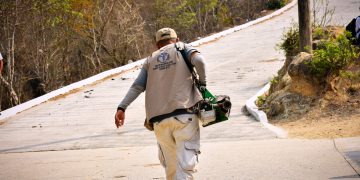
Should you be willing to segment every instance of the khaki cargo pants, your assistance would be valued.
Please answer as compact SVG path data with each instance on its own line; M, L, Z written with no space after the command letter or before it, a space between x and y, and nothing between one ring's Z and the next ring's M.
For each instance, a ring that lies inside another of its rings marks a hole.
M200 139L199 122L197 116L192 114L185 114L172 117L165 119L158 123L154 123L154 131L158 142L159 150L159 158L160 162L165 169L166 173L167 180L181 180L194 179L192 174L196 172L195 168L198 163L198 154L200 154Z

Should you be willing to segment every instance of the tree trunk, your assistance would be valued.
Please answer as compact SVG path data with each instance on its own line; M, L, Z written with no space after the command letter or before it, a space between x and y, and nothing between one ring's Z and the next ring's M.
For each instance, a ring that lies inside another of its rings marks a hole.
M10 95L10 99L11 97L10 102L11 106L14 106L19 104L20 102L18 97L17 94L14 89L10 84L10 83L6 81L3 77L4 76L0 76L0 78L1 82L6 86L4 86L8 91Z
M300 45L300 51L302 52L306 52L311 53L312 51L312 34L311 30L310 9L310 0L298 0L298 5L299 21L299 25Z

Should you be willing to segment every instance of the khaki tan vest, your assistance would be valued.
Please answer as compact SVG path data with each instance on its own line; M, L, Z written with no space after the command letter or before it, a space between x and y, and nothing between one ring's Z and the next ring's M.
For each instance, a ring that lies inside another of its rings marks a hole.
M146 68L148 76L147 78L145 98L146 115L148 120L154 117L172 112L177 109L181 109L188 108L193 106L202 99L201 94L194 84L189 70L180 52L175 48L175 44L170 44L154 52L145 62L144 67Z

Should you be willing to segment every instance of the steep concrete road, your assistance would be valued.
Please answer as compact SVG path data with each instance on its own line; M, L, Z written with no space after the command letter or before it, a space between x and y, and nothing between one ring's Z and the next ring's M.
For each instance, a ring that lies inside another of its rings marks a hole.
M113 118L116 107L140 70L134 70L84 88L77 92L61 98L44 103L16 115L6 120L0 127L0 179L36 178L55 178L102 179L107 178L146 179L163 177L162 171L156 160L155 136L143 128L144 110L144 96L141 96L127 109L125 127L117 130L114 125ZM284 56L273 48L280 40L284 28L291 26L291 22L297 20L297 8L295 7L280 16L232 34L213 42L197 47L208 60L209 88L214 94L228 94L232 99L234 107L229 121L202 129L202 136L204 160L201 168L200 179L214 179L210 177L218 179L237 179L242 176L246 179L299 179L356 178L356 173L336 150L330 140L316 141L276 140L274 134L249 117L242 114L241 109L247 99L253 95L265 84L270 80L283 63ZM335 16L337 23L345 24L358 14L358 8L360 4L358 0L330 1L337 9ZM226 172L226 178L221 178L221 172ZM55 151L59 152L28 152L31 151ZM300 177L303 173L307 173L307 178ZM315 159L312 163L307 157ZM61 150L77 150L75 151L59 151ZM270 162L275 160L276 164ZM276 167L280 172L276 172Z
M126 113L126 122L125 127L118 130L114 129L113 117L116 107L140 70L135 70L118 76L95 85L82 89L78 92L59 99L41 104L8 119L0 128L0 152L14 152L74 149L109 147L134 146L150 145L155 143L153 134L142 127L144 116L144 97L140 96L129 108ZM276 137L273 133L264 128L250 117L245 116L241 113L241 108L249 98L253 95L265 84L270 80L283 63L284 57L275 48L285 28L291 26L291 22L296 21L297 17L297 9L293 8L280 16L232 34L214 42L198 47L208 60L209 88L214 94L229 94L234 104L231 116L231 120L202 130L202 140L211 142L216 141L250 139L267 139ZM358 2L353 0L335 1L336 8L340 8L336 15L336 23L343 22L343 24L355 16L357 10L347 10L346 8L354 7Z
M135 70L118 76L82 90L67 97L44 103L21 113L11 118L0 127L0 152L17 152L74 149L132 146L139 146L155 144L155 139L153 133L149 132L143 127L144 113L144 97L140 96L127 110L125 127L118 130L114 128L113 117L117 106L137 75L140 70ZM209 88L214 94L226 94L231 97L233 104L232 114L229 121L202 129L202 141L216 141L250 139L267 139L276 137L273 133L264 128L252 118L242 114L241 109L245 102L270 80L283 63L283 55L273 49L280 38L284 28L289 26L292 18L296 19L296 7L281 16L230 35L211 43L198 47L207 59Z

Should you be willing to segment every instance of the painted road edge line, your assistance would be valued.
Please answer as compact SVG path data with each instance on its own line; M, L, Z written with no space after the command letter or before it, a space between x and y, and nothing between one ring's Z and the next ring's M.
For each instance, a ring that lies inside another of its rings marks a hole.
M142 65L145 60L145 58L134 62L117 68L111 69L77 82L53 91L37 98L28 101L8 109L0 112L0 121L15 115L18 113L28 109L42 103L47 101L52 98L69 92L72 90L77 89L82 87L93 83L97 81L118 73L120 73L134 68L138 66ZM265 16L249 22L224 31L220 32L190 43L193 46L198 46L205 43L210 42L227 35L249 27L272 18L281 14L297 4L297 0L293 0L293 1L282 8L270 14Z
M265 112L259 110L255 103L258 97L266 93L270 88L270 83L266 84L261 90L256 93L256 94L246 101L246 105L245 106L248 112L265 127L271 131L275 133L278 138L287 138L287 132L283 129L275 126L269 123Z

